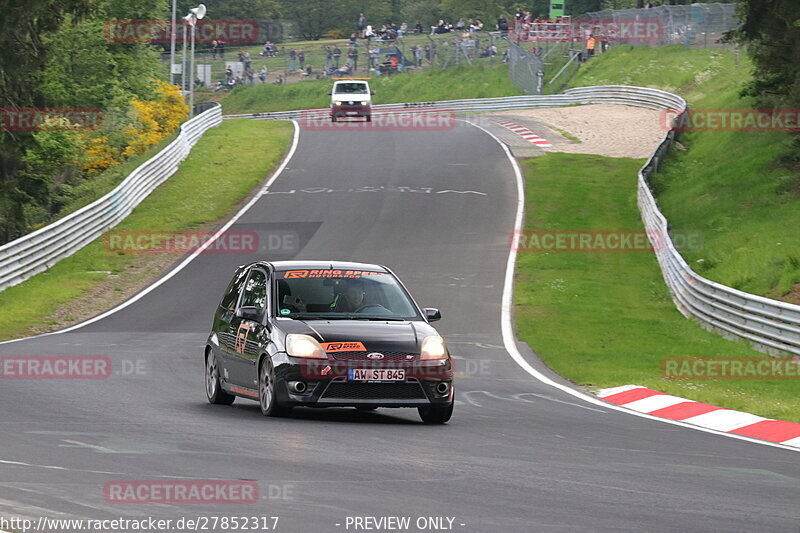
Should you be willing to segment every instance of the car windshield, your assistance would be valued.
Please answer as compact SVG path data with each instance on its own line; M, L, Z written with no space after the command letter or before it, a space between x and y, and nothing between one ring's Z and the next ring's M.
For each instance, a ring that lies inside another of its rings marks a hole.
M363 83L340 83L336 85L335 92L337 94L367 94L367 85Z
M390 273L356 270L331 270L299 269L276 273L277 294L275 311L277 316L300 319L332 319L403 320L419 318L416 308L405 291Z

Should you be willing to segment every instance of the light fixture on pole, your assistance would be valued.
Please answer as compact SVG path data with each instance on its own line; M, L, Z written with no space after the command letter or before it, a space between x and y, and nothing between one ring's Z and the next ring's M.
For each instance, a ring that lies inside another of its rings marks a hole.
M195 68L195 63L194 59L195 51L195 38L197 21L203 19L206 14L206 8L204 4L199 4L198 7L189 10L189 15L187 15L187 20L191 26L191 65L189 70L190 74L189 84L190 82L190 116L194 116L193 102L194 104Z

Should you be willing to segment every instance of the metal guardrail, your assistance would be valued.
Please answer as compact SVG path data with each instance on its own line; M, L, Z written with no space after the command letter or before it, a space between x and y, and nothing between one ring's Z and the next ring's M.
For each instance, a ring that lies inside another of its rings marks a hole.
M753 295L714 282L696 274L683 259L670 238L667 220L660 211L646 180L654 173L677 133L670 130L638 174L638 203L642 219L675 304L684 315L697 318L701 324L727 336L747 340L762 351L800 355L800 306ZM108 195L57 222L19 239L0 247L0 290L18 283L70 255L120 221L159 184L173 174L192 146L206 130L218 124L222 118L244 118L271 120L284 120L327 117L329 110L321 109L221 116L221 107L214 107L184 124L178 137L156 156L139 167ZM571 89L557 95L539 95L430 102L430 106L440 111L444 109L456 112L485 112L599 103L622 104L685 113L688 105L681 97L661 90L624 86L601 86ZM416 104L397 103L373 106L373 114L426 110Z
M51 224L0 247L0 291L24 281L32 276L49 268L59 261L71 255L123 220L134 208L158 186L175 173L181 161L185 159L192 147L207 129L221 124L221 107L217 105L184 123L175 139L165 148L137 168L108 194L75 212Z
M665 155L677 132L668 131L657 149L638 173L638 205L647 233L655 251L663 276L677 307L685 316L697 318L701 324L726 336L747 340L760 350L770 353L786 353L800 355L800 306L753 295L709 280L695 273L683 259L671 239L667 220L661 212L647 182ZM570 89L559 95L538 95L430 102L433 111L451 110L455 112L485 112L599 103L621 104L660 110L672 110L679 116L687 111L687 103L679 96L662 90L625 86L600 86ZM224 118L243 117L272 120L303 119L316 119L327 116L328 109L225 116ZM373 114L390 113L405 109L411 104L387 104L374 106ZM407 111L425 111L424 107L415 107L408 107Z

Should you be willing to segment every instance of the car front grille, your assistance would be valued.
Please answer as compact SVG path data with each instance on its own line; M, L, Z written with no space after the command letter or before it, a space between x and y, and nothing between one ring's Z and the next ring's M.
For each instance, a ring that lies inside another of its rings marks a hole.
M384 355L383 359L371 359L367 357L367 354L373 352L355 351L344 351L329 354L336 360L345 361L361 361L384 362L397 362L412 361L417 357L414 355L408 354L404 352L376 352Z
M411 400L426 399L426 396L419 382L413 381L394 383L368 383L337 381L331 381L321 398L328 399L384 400L398 399Z

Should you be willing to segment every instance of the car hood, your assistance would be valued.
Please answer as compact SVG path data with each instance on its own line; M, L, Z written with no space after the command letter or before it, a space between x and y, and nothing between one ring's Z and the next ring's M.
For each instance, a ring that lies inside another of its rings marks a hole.
M361 342L368 351L382 351L405 352L411 354L418 354L424 337L438 334L435 329L425 322L419 321L396 321L337 320L327 321L315 320L302 322L305 326L306 332L316 337L321 343L340 342ZM295 321L294 329L299 329L299 321Z

